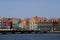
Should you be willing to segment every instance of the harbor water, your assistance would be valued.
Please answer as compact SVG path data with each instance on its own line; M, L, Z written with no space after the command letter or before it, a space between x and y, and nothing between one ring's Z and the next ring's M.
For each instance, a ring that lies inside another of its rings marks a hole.
M44 34L0 34L0 40L60 40L60 34L56 34L52 33L54 34L50 33L52 34L46 33L42 33Z

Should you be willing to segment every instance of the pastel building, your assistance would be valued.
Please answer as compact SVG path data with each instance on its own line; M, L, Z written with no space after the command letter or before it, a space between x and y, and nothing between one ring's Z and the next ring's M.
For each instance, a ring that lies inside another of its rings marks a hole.
M9 28L7 29L15 28L13 29L19 28L18 24L19 25L20 18L4 18L2 26L2 28Z
M24 20L22 20L20 24L20 27L23 28L21 29L26 28L26 21Z
M34 30L35 29L36 31L39 19L36 15L35 17L31 18L29 22L30 24L30 28L29 26L30 30Z
M24 19L26 23L26 29L29 30L30 28L30 22L31 18L28 18Z

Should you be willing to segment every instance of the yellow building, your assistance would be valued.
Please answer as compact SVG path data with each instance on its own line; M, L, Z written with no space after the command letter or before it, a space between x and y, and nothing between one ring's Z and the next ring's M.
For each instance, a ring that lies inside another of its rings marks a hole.
M26 28L26 21L24 20L22 20L20 24L21 29L22 28Z
M37 28L34 18L31 18L29 23L30 23L29 29L32 30Z

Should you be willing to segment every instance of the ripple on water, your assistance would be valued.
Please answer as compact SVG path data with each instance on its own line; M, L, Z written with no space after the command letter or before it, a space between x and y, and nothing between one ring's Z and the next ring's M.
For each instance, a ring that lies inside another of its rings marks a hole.
M60 34L3 34L5 35L0 35L0 40L60 40Z

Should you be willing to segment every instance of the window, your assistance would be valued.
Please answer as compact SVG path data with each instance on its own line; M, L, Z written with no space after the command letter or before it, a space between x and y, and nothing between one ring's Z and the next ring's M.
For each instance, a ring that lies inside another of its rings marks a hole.
M45 19L44 21L46 21Z
M12 19L7 19L10 20Z

